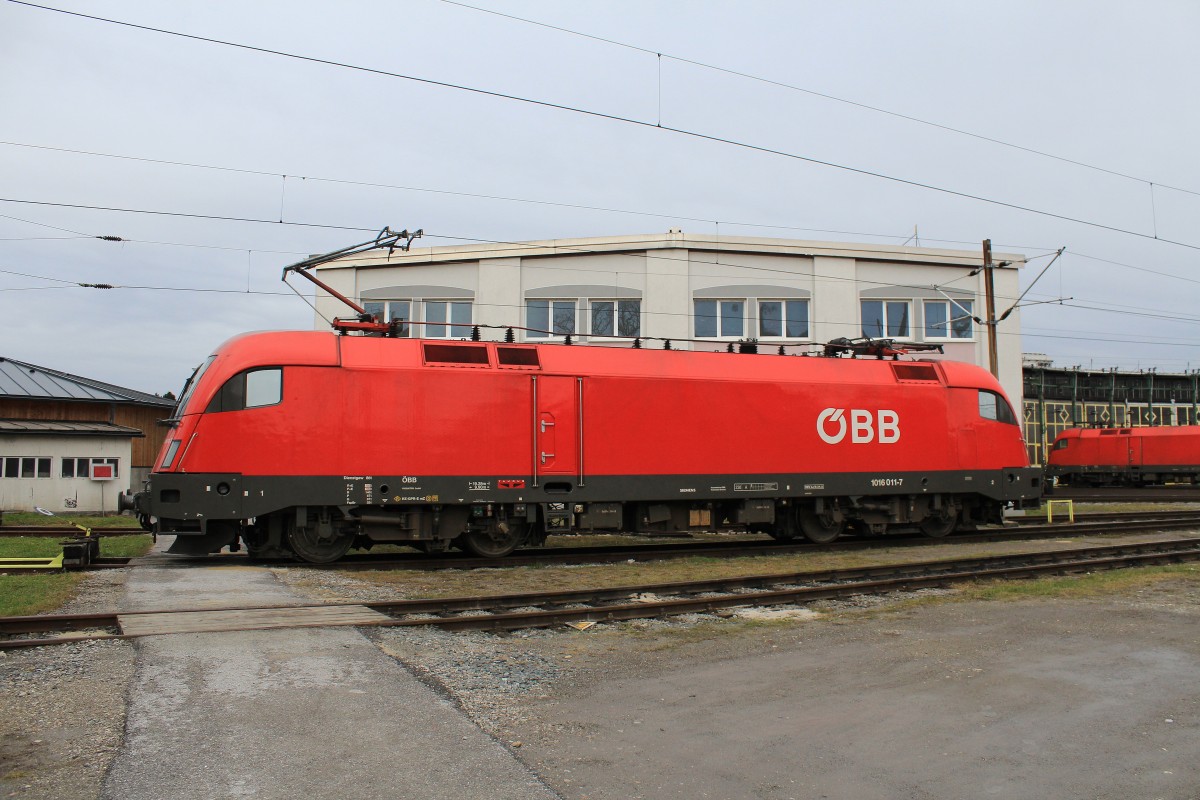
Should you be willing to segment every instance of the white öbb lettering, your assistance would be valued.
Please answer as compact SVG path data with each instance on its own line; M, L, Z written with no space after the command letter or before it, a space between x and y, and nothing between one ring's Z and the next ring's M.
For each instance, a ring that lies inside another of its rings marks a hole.
M876 412L860 409L850 409L848 420L845 409L827 408L819 414L816 425L818 434L823 441L830 445L841 443L849 433L851 443L870 443L874 441L883 444L896 443L900 437L898 412L881 409Z

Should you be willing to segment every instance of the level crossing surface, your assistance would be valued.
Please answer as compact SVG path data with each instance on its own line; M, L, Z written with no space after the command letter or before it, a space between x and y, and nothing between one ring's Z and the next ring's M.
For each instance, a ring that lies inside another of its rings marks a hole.
M313 628L189 633L137 639L137 674L130 694L125 741L104 782L102 797L108 800L233 797L278 798L438 798L540 800L558 796L498 741L482 731L457 708L352 628ZM268 569L249 567L186 570L149 568L131 571L121 611L304 603L304 599L277 583ZM155 549L165 549L171 537L162 537Z

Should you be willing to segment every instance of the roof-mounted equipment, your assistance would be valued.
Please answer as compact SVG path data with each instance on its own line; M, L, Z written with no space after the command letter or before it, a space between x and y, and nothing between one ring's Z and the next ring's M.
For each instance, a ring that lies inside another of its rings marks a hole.
M413 241L423 235L424 230L393 232L386 226L373 240L309 258L283 268L282 280L286 283L289 273L293 272L305 278L354 310L354 318L333 318L332 327L342 333L354 332L388 335L392 328L387 322L377 319L358 304L318 279L306 270L345 257L386 248L389 256L397 249L408 251Z

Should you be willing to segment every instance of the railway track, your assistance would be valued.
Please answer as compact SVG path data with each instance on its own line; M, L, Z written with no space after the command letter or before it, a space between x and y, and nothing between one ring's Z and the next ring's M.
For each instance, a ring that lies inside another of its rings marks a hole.
M881 547L926 546L942 541L949 543L977 543L1088 535L1100 535L1200 528L1200 511L1145 511L1137 512L1077 514L1074 525L1019 519L1009 526L957 534L941 541L914 532L870 538L844 538L832 544L817 545L803 540L780 542L768 539L694 542L674 542L618 546L608 545L524 549L502 559L481 559L458 553L437 557L415 552L384 555L356 554L327 565L290 561L252 561L242 553L196 557L161 555L136 559L99 557L83 569L98 570L151 566L159 568L191 568L202 566L263 565L354 571L400 569L426 570L500 568L555 564L610 563L702 557L725 558L819 552L860 550ZM6 570L0 559L0 573Z
M1071 499L1079 502L1100 503L1158 503L1174 503L1191 502L1200 503L1200 486L1182 485L1134 488L1130 487L1093 488L1075 487L1056 487L1054 492L1045 496L1046 500Z
M81 529L74 526L34 526L4 525L0 528L0 536L9 537L75 537L81 533ZM93 536L111 536L138 535L146 533L140 528L110 527L91 528Z
M882 547L928 546L938 543L970 543L1029 540L1069 536L1119 534L1161 530L1200 529L1200 511L1151 512L1077 515L1075 524L1033 522L954 535L943 540L932 539L917 532L870 538L844 538L831 544L816 544L802 540L783 542L767 539L678 543L674 542L620 546L557 547L524 549L502 559L482 559L456 553L434 558L421 552L380 555L365 554L351 556L330 564L310 564L291 561L251 562L244 554L225 554L202 557L162 556L138 560L138 565L178 568L256 563L264 565L352 571L401 569L424 570L504 568L556 564L597 564L701 557L724 558L861 550ZM127 560L103 559L94 569L127 567Z
M0 649L53 645L83 640L136 638L148 635L331 626L418 627L431 626L449 630L511 630L579 622L603 622L709 612L738 607L801 604L868 594L877 595L982 580L1009 580L1200 560L1200 538L1166 541L842 569L605 588L440 599L291 606L241 607L195 611L151 611L120 614L57 615L0 618Z

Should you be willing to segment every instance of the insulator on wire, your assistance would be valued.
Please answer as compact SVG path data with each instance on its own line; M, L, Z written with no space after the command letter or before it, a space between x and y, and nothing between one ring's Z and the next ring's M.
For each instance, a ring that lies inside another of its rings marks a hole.
M785 355L785 349L784 345L780 345L778 348L778 355Z
M732 341L727 344L726 352L729 353L733 353L734 351L734 347Z
M510 327L506 329L504 341L507 343L511 343L515 342L515 337L514 333L513 328Z
M672 349L671 340L667 338L664 342L663 349L666 350L670 350Z
M564 338L564 345L572 345L573 343L572 336L568 333Z
M635 337L632 347L635 349L641 349L642 345L641 338L639 337Z

